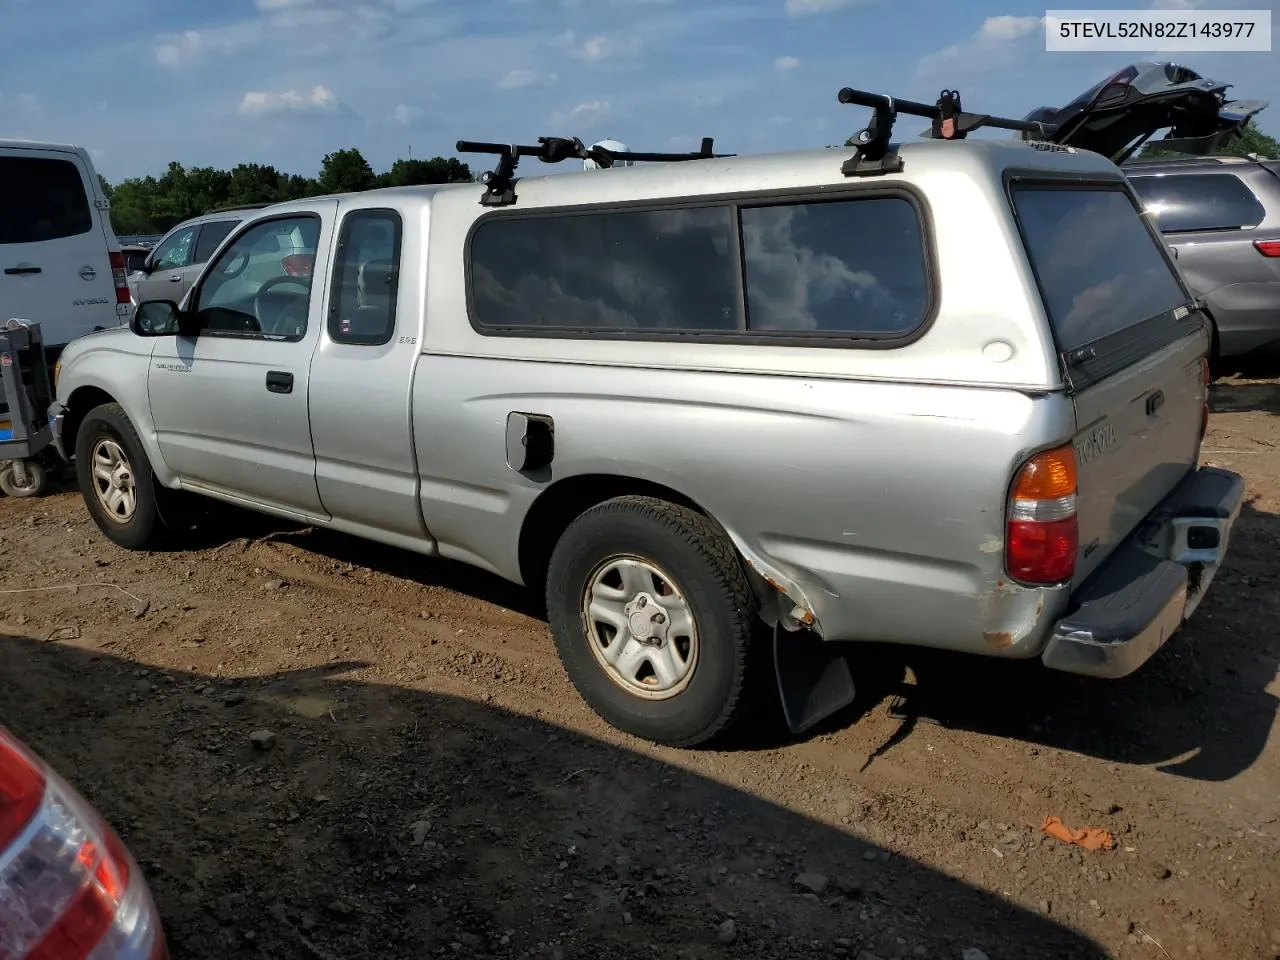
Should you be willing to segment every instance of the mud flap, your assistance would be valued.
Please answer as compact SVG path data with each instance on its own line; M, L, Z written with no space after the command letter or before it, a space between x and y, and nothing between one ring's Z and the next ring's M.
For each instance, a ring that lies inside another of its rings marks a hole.
M854 701L855 687L846 659L839 650L807 631L787 632L775 626L773 642L775 670L783 711L791 733L802 733Z

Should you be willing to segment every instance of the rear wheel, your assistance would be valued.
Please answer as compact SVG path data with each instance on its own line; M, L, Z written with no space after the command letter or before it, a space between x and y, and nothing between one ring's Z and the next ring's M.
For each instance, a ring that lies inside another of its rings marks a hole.
M757 600L732 544L711 520L691 509L649 497L621 497L591 508L569 525L552 554L547 581L548 614L560 657L572 682L590 706L614 727L655 742L685 746L706 743L735 724L753 704L764 630L757 613Z
M85 417L80 426L76 442L76 466L79 485L88 511L101 531L117 545L130 549L145 549L158 543L163 529L156 497L157 483L144 449L135 429L119 404L111 403L94 408Z

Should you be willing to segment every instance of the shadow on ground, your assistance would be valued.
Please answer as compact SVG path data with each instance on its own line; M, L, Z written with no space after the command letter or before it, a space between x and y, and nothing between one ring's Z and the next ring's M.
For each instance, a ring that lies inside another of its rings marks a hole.
M1213 413L1249 412L1263 412L1280 415L1280 384L1276 381L1280 373L1280 357L1266 356L1241 358L1230 361L1220 361L1210 391L1210 408Z
M1102 681L1056 674L1043 669L1037 661L1009 663L917 650L874 650L866 657L862 700L841 723L890 696L904 725L879 752L885 753L923 721L1059 748L1119 763L1157 765L1162 772L1204 781L1226 781L1249 769L1261 757L1280 708L1280 700L1267 690L1280 668L1280 639L1272 628L1280 612L1275 559L1280 540L1280 519L1246 504L1233 534L1227 561L1195 616L1138 672L1122 680ZM914 684L902 682L907 667L916 675Z
M0 719L65 775L111 820L144 867L164 916L175 959L241 957L322 960L443 955L482 958L805 957L834 954L954 958L970 947L994 957L1061 958L1106 956L1099 947L1060 925L860 840L717 782L541 722L468 701L355 681L353 663L235 682L161 670L89 650L0 636ZM828 878L807 894L794 883L803 871L819 871ZM276 735L273 750L256 750L247 737L262 728ZM734 919L734 945L717 942L728 919Z

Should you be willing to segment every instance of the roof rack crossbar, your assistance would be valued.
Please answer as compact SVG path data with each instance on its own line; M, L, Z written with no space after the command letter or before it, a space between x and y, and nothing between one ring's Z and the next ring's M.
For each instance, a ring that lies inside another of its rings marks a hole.
M838 92L840 104L869 107L875 111L868 127L854 135L855 154L841 166L845 176L866 176L899 171L902 167L902 158L889 148L894 125L899 113L932 120L931 138L948 140L965 139L970 132L985 127L1024 132L1044 139L1057 128L1052 124L963 112L959 91L943 89L935 105L845 87Z
M470 141L457 141L456 152L497 155L499 159L494 168L481 176L480 181L487 187L479 202L486 206L503 206L515 203L514 183L516 170L521 157L534 157L546 163L558 163L568 159L590 159L603 168L608 168L620 161L649 162L673 162L727 157L733 154L717 154L713 152L714 138L702 138L699 151L683 153L657 153L653 152L613 151L598 146L586 147L579 138L539 137L536 145L507 144Z

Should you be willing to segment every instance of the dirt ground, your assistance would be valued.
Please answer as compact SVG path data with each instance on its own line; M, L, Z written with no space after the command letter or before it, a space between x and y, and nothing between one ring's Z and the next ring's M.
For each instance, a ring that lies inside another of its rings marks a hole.
M1276 730L1280 656L1280 388L1275 380L1220 380L1204 459L1243 471L1251 495L1223 571L1194 621L1137 675L1119 682L1080 681L1036 668L897 650L854 650L860 700L816 735L790 740L770 715L738 743L713 751L662 750L615 733L586 710L559 669L545 626L521 591L469 569L245 514L224 515L187 553L126 554L99 536L73 490L36 501L0 500L0 721L45 755L113 822L144 868L164 917L174 958L344 960L461 956L481 958L1020 958L1268 959L1280 956L1280 743ZM1041 834L1045 816L1114 832L1116 849L1090 853ZM270 750L250 741L268 730Z

